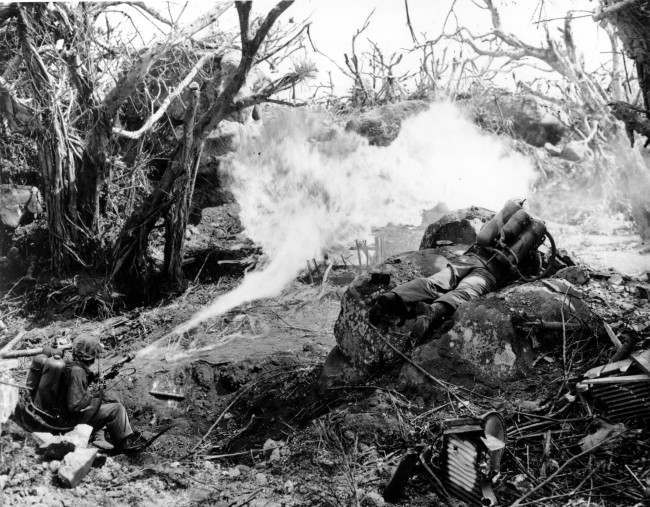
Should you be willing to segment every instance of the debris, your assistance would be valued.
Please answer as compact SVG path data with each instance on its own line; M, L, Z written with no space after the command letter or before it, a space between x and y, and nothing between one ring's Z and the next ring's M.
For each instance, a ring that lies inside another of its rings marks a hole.
M369 491L364 494L361 500L361 506L366 507L383 507L386 503L380 494L375 491Z
M582 285L586 284L589 280L589 273L583 268L579 266L568 266L557 271L553 276L553 278L557 278L564 279L576 285Z
M86 448L84 449L78 449L70 453L65 456L58 471L58 475L62 482L69 487L76 487L88 473L97 455L98 450L93 448Z
M601 413L614 422L623 421L631 425L646 425L650 419L650 405L648 401L650 397L650 349L636 352L628 359L618 361L590 369L584 375L582 380L576 384L577 391L588 396L596 412Z
M255 475L255 481L258 485L263 486L267 485L268 481L266 474L260 472L256 474Z
M79 424L71 431L62 435L55 435L45 432L35 432L31 434L38 447L37 452L46 460L60 460L67 454L77 449L86 448L92 431L92 427L85 424Z
M650 299L650 284L646 283L644 283L636 285L636 296L642 299Z
M283 485L284 491L286 494L291 494L293 493L295 488L294 484L291 480L287 480Z
M595 433L585 436L580 442L580 446L583 452L588 452L602 445L605 441L612 440L612 441L617 437L621 436L627 432L627 428L623 423L611 424L601 420L601 426Z

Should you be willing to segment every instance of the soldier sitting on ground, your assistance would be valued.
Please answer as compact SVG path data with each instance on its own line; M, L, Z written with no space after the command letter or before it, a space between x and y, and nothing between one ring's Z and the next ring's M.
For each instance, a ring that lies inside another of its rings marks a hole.
M135 432L132 428L125 408L115 395L108 392L104 393L100 385L101 377L90 369L102 352L102 346L96 337L80 337L73 343L72 360L62 361L55 350L47 350L48 359L44 356L35 359L28 377L27 386L30 391L33 403L40 416L51 416L52 420L64 421L71 426L82 423L90 425L97 431L105 428L111 443L118 451L131 452L139 450L146 442L139 432ZM40 369L39 375L32 374ZM40 361L40 366L34 366Z
M486 223L478 234L476 243L462 256L452 262L448 262L447 267L427 278L418 278L398 286L386 293L379 296L369 312L369 319L372 325L387 325L393 317L399 318L402 324L405 318L417 318L410 335L419 343L431 337L435 330L446 320L450 318L461 304L498 289L518 279L541 274L541 256L538 250L547 235L544 223L533 218L522 208L523 201L511 199L495 217Z

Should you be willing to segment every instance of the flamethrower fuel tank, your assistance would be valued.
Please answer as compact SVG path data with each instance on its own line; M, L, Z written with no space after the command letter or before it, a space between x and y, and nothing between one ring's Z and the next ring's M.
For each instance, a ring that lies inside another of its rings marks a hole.
M518 211L522 209L522 201L513 199L506 202L503 208L489 221L485 223L477 235L476 243L480 246L494 246L495 241L499 238L502 229L511 217Z

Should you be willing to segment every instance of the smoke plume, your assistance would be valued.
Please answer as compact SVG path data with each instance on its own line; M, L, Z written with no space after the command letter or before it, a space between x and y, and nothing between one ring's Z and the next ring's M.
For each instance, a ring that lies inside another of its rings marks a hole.
M305 261L369 235L371 228L389 224L419 224L422 210L442 201L452 208L476 205L497 209L513 196L526 196L533 177L532 165L522 155L512 152L500 138L482 132L451 103L435 103L426 111L404 121L399 136L391 145L386 147L369 146L366 140L335 125L326 114L303 110L276 110L266 117L259 131L243 131L240 147L231 162L232 190L241 209L240 217L247 235L262 247L267 257L266 262L254 272L248 273L237 288L221 296L174 331L187 331L207 319L220 315L245 302L277 295L304 267Z

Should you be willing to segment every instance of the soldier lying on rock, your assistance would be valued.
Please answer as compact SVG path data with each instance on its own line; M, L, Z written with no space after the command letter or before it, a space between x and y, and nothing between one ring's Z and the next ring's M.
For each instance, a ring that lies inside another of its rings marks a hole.
M91 425L95 430L106 429L111 442L116 450L124 452L136 451L146 444L145 439L132 429L126 410L116 396L103 392L103 388L99 387L99 376L90 369L101 353L102 348L98 339L94 337L80 337L73 343L72 360L63 360L56 349L47 350L41 357L37 356L32 364L26 383L37 415L48 425L65 424L72 426L83 423Z
M483 226L474 245L462 256L453 262L448 262L447 267L427 278L418 278L398 286L386 293L379 296L369 312L369 319L372 325L386 325L391 318L398 317L402 324L405 318L416 318L411 335L418 342L430 338L436 328L453 315L457 308L463 303L496 290L520 278L529 280L533 277L541 277L542 258L538 250L548 234L544 223L531 217L522 207L523 201L512 200L507 202L503 209ZM552 258L555 254L555 247L551 237Z

